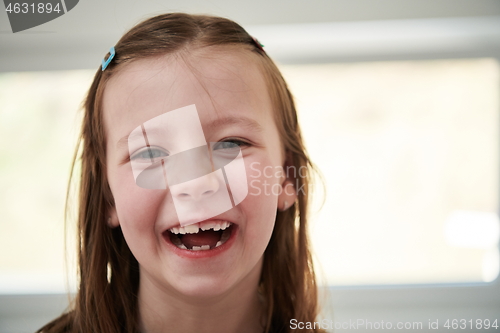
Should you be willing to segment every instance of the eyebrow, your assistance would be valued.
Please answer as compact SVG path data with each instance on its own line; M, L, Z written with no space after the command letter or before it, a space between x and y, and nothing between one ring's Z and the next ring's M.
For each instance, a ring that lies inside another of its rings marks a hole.
M221 127L225 127L233 125L239 125L249 130L256 132L261 132L262 128L260 124L254 120L243 116L238 117L232 116L220 118L214 120L205 127L209 132ZM144 137L142 132L138 131L134 132L133 131L120 139L117 143L117 147L119 148L123 146L125 147L128 146L128 140L137 137ZM154 133L160 130L159 128L152 128L147 131L149 133Z
M225 127L233 125L239 125L253 131L257 132L261 132L262 128L260 124L254 120L243 116L238 117L232 116L225 117L216 119L206 126L208 131L212 131L216 129L221 127Z
M143 131L135 131L137 127L128 134L122 137L117 143L117 148L126 147L128 147L128 141L137 138L142 138L143 140L147 140L147 138L144 134ZM160 132L161 130L158 128L151 128L147 130L147 134L155 135L155 134ZM139 127L143 126L143 124L142 123Z

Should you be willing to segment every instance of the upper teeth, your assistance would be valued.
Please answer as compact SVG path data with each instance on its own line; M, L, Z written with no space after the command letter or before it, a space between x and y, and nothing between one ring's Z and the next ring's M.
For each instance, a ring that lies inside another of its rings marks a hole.
M175 234L184 234L188 233L189 234L198 233L200 229L204 231L207 230L212 229L215 231L224 230L229 227L233 223L226 221L222 221L211 221L201 222L183 227L174 227L168 230Z

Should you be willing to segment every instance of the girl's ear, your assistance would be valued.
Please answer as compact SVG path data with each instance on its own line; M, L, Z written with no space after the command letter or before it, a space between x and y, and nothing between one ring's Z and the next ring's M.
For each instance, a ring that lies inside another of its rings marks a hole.
M115 206L111 206L110 208L109 206L108 212L107 223L110 228L115 228L119 226L119 222Z
M297 198L297 192L295 188L294 183L292 179L288 178L288 175L290 168L295 168L291 162L294 158L290 152L287 152L283 170L283 175L282 190L278 197L278 211L285 211L294 204Z
M281 211L285 211L295 203L297 197L297 193L292 181L293 180L287 179L282 183L282 190L278 197L278 210Z

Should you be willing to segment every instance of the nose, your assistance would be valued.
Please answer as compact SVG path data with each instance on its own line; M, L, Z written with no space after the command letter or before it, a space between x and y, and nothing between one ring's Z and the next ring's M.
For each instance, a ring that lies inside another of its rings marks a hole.
M200 200L205 199L215 194L219 189L219 181L216 175L216 172L212 172L206 175L175 185L170 187L171 192L172 196L179 200L183 201L192 200L196 201Z

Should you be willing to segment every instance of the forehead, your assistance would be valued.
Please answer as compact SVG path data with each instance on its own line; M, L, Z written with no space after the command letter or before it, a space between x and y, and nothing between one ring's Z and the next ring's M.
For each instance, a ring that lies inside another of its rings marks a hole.
M122 135L129 132L140 124L161 114L192 104L196 105L202 124L222 116L243 116L252 118L269 117L271 105L265 82L254 55L249 52L227 49L205 48L186 55L177 54L137 60L129 64L110 79L105 88L103 102L105 127L109 136Z

